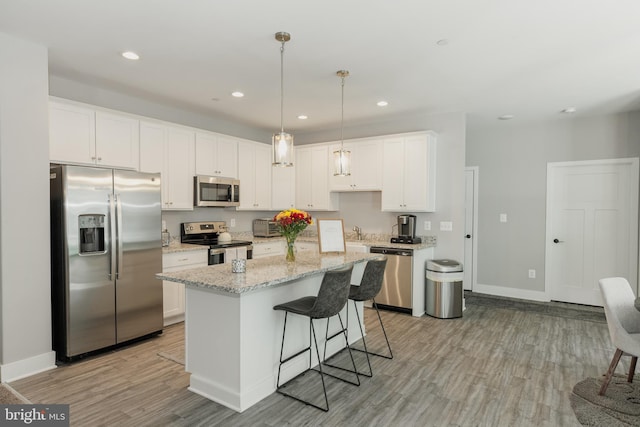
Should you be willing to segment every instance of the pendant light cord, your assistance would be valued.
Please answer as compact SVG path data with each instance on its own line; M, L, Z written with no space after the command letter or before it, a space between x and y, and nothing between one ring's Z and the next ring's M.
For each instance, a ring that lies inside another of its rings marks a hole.
M344 74L341 78L341 93L342 91L341 108L341 151L344 151L343 146L344 141L343 137L344 119L344 87L345 77Z
M283 39L281 47L281 101L281 133L284 133L283 121L283 117L284 93L283 86L284 76L283 78L284 73L283 68L284 70L284 61L283 63L284 51L285 42Z

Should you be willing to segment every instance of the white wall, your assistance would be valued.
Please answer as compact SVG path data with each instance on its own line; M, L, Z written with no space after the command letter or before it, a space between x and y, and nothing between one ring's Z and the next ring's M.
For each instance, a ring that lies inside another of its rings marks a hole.
M55 356L51 349L50 275L49 216L48 85L48 60L46 48L0 33L0 146L0 295L1 301L0 336L0 379L4 382L54 366Z
M580 118L566 118L544 123L519 124L515 122L500 122L492 128L468 129L466 160L467 166L479 166L479 228L476 234L478 241L478 283L502 288L501 294L511 296L526 295L528 291L544 292L545 283L546 166L548 162L571 161L615 158L636 157L640 156L640 112ZM507 213L508 223L499 223L499 213ZM529 279L527 273L530 268L537 271L536 279Z

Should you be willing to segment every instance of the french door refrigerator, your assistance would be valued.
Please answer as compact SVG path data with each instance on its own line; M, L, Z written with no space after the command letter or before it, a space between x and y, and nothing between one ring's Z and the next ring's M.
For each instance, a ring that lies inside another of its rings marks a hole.
M160 175L131 171L78 166L50 165L52 325L53 346L58 360L68 361L88 353L161 332L163 325L163 305L162 282L154 276L162 270Z

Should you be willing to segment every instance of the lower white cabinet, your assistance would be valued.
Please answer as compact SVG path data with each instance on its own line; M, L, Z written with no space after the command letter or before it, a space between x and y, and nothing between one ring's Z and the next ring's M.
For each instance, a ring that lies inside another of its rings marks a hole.
M257 259L277 255L285 256L286 244L284 239L277 238L272 241L264 242L253 242L253 259Z
M163 310L164 326L184 321L185 307L185 285L181 283L167 281L163 281ZM176 252L163 254L163 273L172 272L204 266L208 265L208 250L206 249L186 252Z

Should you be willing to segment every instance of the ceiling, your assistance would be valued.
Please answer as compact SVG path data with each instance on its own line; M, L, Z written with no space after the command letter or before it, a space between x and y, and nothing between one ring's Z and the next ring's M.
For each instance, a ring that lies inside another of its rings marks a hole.
M233 121L261 130L278 130L280 125L280 44L273 35L281 30L292 34L284 50L284 128L291 132L312 132L339 125L341 99L339 69L351 71L345 83L344 125L390 119L412 114L465 111L469 123L496 123L499 116L513 114L518 121L547 120L564 116L559 111L570 106L578 110L572 117L640 109L640 3L636 0L547 0L527 1L501 0L327 0L319 1L283 0L187 1L171 0L135 1L127 0L0 0L0 32L48 46L50 74ZM119 54L130 49L141 55L138 61L124 60ZM236 90L246 93L242 99L230 96ZM377 107L378 100L387 100L389 106ZM298 114L308 115L308 120L297 119Z

